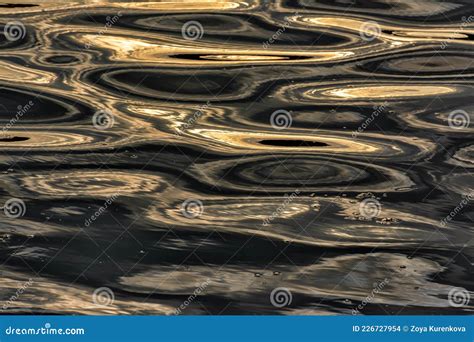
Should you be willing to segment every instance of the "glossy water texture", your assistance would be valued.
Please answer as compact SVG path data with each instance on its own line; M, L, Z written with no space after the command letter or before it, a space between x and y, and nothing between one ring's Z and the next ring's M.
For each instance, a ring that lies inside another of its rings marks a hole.
M352 0L246 1L233 2L11 2L0 4L0 150L0 205L1 313L75 314L469 314L473 312L474 84L474 8L471 0ZM12 21L20 33L13 36Z

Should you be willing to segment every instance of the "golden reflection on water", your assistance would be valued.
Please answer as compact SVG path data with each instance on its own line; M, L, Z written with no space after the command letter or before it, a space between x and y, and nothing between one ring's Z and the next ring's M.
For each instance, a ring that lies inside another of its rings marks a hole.
M33 277L35 285L7 310L13 313L82 314L173 314L184 297L209 280L198 301L191 303L185 314L347 314L371 292L375 283L390 278L389 284L364 313L467 313L473 310L470 302L455 311L447 300L450 288L472 288L467 260L472 259L472 207L466 204L453 220L446 218L472 190L473 147L472 140L472 36L474 29L469 6L461 2L405 1L375 1L368 4L302 0L294 2L224 1L78 1L67 3L34 0L32 7L15 7L16 1L2 10L0 73L1 165L2 205L11 199L22 200L25 209L19 217L1 216L2 295L6 301L18 286ZM273 288L284 286L293 294L293 305L276 309L268 299ZM114 293L114 301L104 306L93 301L93 292L103 286ZM13 20L21 22L19 39L8 39L5 28Z
M355 87L347 89L342 89L332 90L322 93L325 95L341 97L348 100L355 99L391 99L399 97L415 97L432 96L449 94L456 92L456 89L451 87L434 86L424 85L416 85L410 86L404 85L400 86L380 85L382 86Z

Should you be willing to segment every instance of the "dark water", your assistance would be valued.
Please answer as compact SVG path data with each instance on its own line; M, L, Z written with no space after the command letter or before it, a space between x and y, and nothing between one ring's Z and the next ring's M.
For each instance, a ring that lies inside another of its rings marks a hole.
M12 1L0 5L0 116L2 128L0 162L1 232L0 241L2 313L103 314L468 314L473 312L473 283L474 153L473 51L474 20L471 0L300 1L199 2L19 3Z

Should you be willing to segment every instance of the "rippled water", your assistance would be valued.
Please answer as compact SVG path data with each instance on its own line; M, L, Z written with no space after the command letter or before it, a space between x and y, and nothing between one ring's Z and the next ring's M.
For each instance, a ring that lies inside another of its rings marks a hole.
M433 0L299 1L181 2L41 2L0 4L0 47L1 191L0 240L2 313L155 314L465 314L473 312L473 223L474 159L473 48L474 20L471 0L437 1Z

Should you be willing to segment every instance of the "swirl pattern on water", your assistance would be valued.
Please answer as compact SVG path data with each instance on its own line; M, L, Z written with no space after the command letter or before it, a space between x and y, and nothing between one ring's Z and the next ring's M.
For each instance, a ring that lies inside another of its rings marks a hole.
M473 310L472 278L474 197L474 150L473 55L474 17L470 16L472 5L468 0L278 1L238 1L60 3L33 1L35 6L7 6L0 15L0 143L1 225L0 256L2 263L1 295L6 313L77 314L171 314L198 288L200 293L180 314L470 314ZM382 280L386 286L368 303L365 299ZM9 298L28 281L28 288L12 302Z

